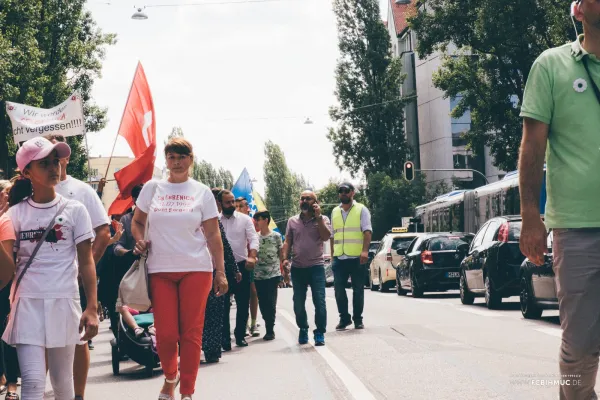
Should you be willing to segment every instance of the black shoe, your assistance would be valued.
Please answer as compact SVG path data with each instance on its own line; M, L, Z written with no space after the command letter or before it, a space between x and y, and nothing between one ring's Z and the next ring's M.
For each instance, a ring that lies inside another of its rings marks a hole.
M248 344L245 339L241 338L243 339L237 339L236 341L236 345L239 347L247 347L248 345Z
M205 354L205 359L204 363L207 364L217 363L220 361L220 357L215 355L210 355L206 356Z
M274 340L275 339L275 335L274 332L268 332L263 338L263 340L268 341Z
M232 349L231 343L227 343L222 345L223 350L227 352L227 351L231 351Z
M349 325L350 327L351 323L350 321L346 321L340 320L340 323L336 326L336 330L345 330Z
M363 329L365 328L363 323L361 322L357 322L359 323L355 323L355 329Z

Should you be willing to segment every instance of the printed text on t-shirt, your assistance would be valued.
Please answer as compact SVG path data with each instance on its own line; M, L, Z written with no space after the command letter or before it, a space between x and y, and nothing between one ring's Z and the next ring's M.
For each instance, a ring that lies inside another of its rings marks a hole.
M181 213L190 212L194 211L193 210L193 205L195 200L195 196L181 195L167 195L161 196L157 196L158 204L154 209L154 212Z

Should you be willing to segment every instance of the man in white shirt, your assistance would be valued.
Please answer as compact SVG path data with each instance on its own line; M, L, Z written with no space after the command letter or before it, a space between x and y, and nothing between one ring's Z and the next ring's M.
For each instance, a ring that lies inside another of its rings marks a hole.
M237 286L235 297L237 307L236 320L236 327L234 331L237 346L242 347L249 346L245 340L246 326L249 315L250 285L251 281L251 272L254 268L256 263L256 258L259 246L259 239L252 220L249 216L243 214L236 211L235 198L233 194L228 190L224 190L219 193L218 198L222 209L221 222L223 226L228 240L232 249L239 269L242 274L242 279ZM229 319L229 305L226 301L225 310L225 318ZM225 343L224 350L230 350L230 345L228 349Z
M98 195L94 189L89 185L72 177L67 175L67 166L69 163L69 158L65 158L60 160L61 166L61 181L55 188L56 192L66 198L78 201L84 205L90 215L95 235L92 249L95 263L97 264L102 257L108 245L110 238L110 220ZM90 356L88 343L76 346L74 362L74 381L76 400L82 400L84 396L88 373L90 365ZM65 138L61 135L50 135L45 137L53 143L62 142L66 142ZM83 310L87 304L84 291L80 287L80 294Z

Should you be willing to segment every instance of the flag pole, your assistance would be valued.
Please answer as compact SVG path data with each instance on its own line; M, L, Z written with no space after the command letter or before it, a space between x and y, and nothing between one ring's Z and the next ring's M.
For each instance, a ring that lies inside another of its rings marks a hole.
M110 166L116 145L119 135L121 127L129 102L137 73L138 69L141 64L142 63L138 61L138 65L136 67L130 88L126 104L125 104L120 125L116 135L115 139L111 153L108 163L105 175L104 176L105 179L108 179L108 174L110 167Z
M79 96L81 113L83 121L83 126L85 142L87 155L88 173L88 182L91 181L91 172L90 151L88 142L87 131L85 125L85 118L83 104L83 98L80 93L80 92L77 91L77 96Z

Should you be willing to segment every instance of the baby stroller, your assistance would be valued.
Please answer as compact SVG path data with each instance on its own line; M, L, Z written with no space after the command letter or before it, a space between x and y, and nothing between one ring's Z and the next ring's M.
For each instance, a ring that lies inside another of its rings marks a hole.
M124 355L141 365L145 366L147 376L152 377L154 368L158 367L160 362L153 339L147 330L150 326L154 324L154 318L152 313L134 315L133 317L139 327L145 330L144 334L140 337L136 337L135 332L124 323L122 316L119 316L117 339L111 339L112 355L112 366L114 375L119 375L120 371L120 361Z

